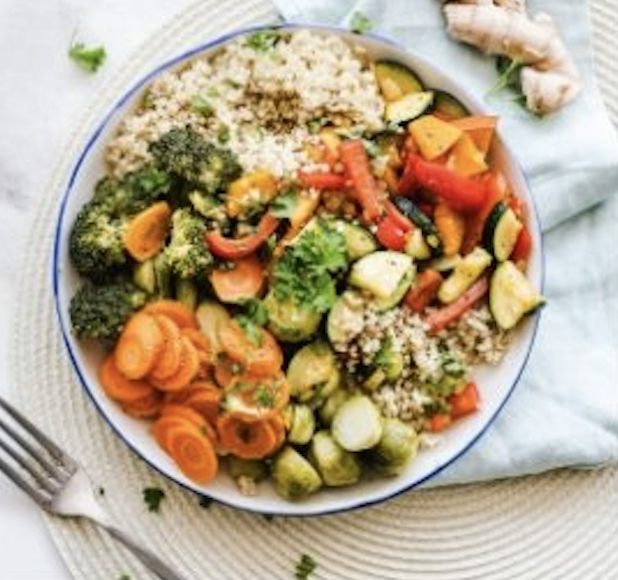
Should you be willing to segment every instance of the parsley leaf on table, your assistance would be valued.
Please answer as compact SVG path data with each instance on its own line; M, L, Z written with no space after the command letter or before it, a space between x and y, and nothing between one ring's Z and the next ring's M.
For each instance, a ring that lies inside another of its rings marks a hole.
M106 57L106 51L103 46L95 47L87 47L82 43L73 43L70 47L68 52L69 58L85 71L90 73L94 73L104 64Z
M316 568L318 563L311 556L306 554L302 554L301 558L296 567L295 577L299 580L307 580Z
M350 23L350 30L354 33L359 34L363 34L369 31L373 28L373 24L369 18L366 15L359 11L356 11L352 16Z
M245 41L245 46L249 47L258 52L265 52L273 48L279 39L279 33L274 30L262 30L254 33L248 36Z
M157 513L160 511L160 507L161 503L165 497L165 493L162 489L154 487L149 488L144 488L143 493L143 497L144 501L148 507L148 511Z

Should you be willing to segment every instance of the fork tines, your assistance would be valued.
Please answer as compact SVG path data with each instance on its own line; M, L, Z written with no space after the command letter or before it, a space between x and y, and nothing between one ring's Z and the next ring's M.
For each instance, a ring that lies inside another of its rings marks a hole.
M0 396L0 469L17 485L41 505L46 506L51 502L54 495L77 470L77 463L33 424L4 399Z

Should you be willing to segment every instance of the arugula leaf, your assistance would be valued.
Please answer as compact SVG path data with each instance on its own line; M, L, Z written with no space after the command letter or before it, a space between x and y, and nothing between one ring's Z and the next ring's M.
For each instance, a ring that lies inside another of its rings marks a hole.
M106 57L106 51L103 46L95 47L87 47L82 43L73 43L70 47L68 52L69 58L85 71L90 73L94 73L104 64Z
M369 31L373 28L373 23L366 15L359 11L356 11L352 16L350 23L350 30L354 33L359 34L363 34Z
M295 577L299 580L307 580L317 567L317 563L314 558L307 554L302 554L300 561L297 563L296 568Z
M520 71L523 65L521 61L503 56L496 57L496 69L499 74L497 81L494 85L488 92L489 96L506 89L511 89L521 93L521 86L519 78Z
M154 487L149 488L143 488L143 498L145 502L148 507L148 511L157 513L160 511L160 507L161 503L165 497L165 493L162 489Z
M342 234L324 222L319 222L314 226L305 230L294 244L288 248L273 269L273 290L277 298L283 301L290 300L296 305L323 313L329 310L335 302L336 296L335 275L347 267L347 258L345 240Z
M256 51L261 52L265 52L273 48L278 41L280 37L278 32L274 30L262 30L264 31L259 31L252 34L246 38L244 45L251 48Z

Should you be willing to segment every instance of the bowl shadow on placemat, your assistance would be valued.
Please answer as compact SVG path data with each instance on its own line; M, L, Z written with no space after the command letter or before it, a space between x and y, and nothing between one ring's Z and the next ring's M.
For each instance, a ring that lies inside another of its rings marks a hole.
M98 416L72 371L56 320L48 274L56 206L72 163L84 138L119 90L157 61L192 44L229 29L272 20L277 16L268 1L252 0L238 5L206 0L187 9L140 49L138 56L108 87L89 111L54 173L36 217L19 282L12 359L15 395L24 411L83 462L90 474L104 489L101 499L120 522L196 579L292 578L301 553L308 553L319 563L314 577L351 580L363 578L463 580L467 578L570 579L610 578L618 568L618 552L613 548L618 532L618 489L615 469L587 472L562 471L508 481L411 492L386 503L347 514L309 518L267 518L214 504L200 506L199 498L162 478L128 450ZM133 579L147 577L114 542L94 528L77 522L46 518L50 531L71 573L78 579L107 580L129 573ZM167 494L159 513L149 513L142 499L142 489L155 485Z

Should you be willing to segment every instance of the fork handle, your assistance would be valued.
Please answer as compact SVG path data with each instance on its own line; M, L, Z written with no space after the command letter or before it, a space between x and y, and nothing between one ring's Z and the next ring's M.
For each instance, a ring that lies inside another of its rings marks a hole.
M124 531L112 525L95 522L102 527L113 537L125 546L128 550L132 552L142 564L162 580L188 580L188 578L177 571L172 569L155 554L150 550L146 548L136 541Z

